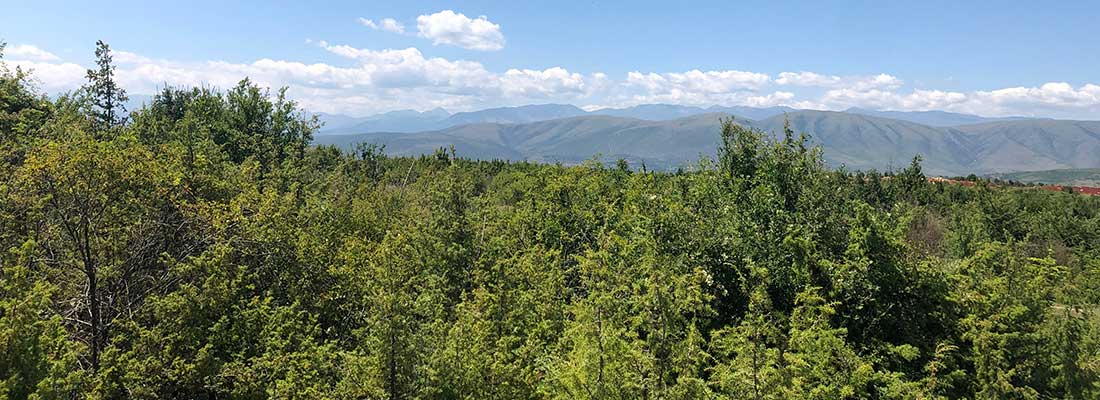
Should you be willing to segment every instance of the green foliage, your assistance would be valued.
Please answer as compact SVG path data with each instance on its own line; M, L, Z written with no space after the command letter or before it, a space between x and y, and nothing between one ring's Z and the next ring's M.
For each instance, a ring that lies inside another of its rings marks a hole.
M50 283L43 280L35 280L28 266L34 253L35 242L29 241L19 248L13 248L8 256L3 258L3 268L0 272L0 398L19 398L54 399L67 398L81 387L83 375L77 365L78 345L67 340L61 316L51 312L50 307L57 289Z
M46 97L36 91L32 84L29 72L17 67L14 71L8 68L2 61L4 43L0 41L0 145L5 152L0 153L0 157L7 159L21 156L21 144L46 122L52 112L52 106Z
M608 167L594 160L572 166L463 159L453 146L419 157L387 157L382 146L365 143L349 154L334 147L310 145L318 121L298 110L283 89L272 93L246 79L227 91L166 87L126 123L103 113L121 94L104 44L93 98L69 94L51 102L33 89L26 71L0 70L0 262L0 398L28 398L414 398L891 399L1098 398L1100 390L1100 198L1016 187L965 186L927 182L918 159L902 172L827 170L819 149L787 127L778 138L724 120L717 157L674 173L654 172L622 160Z

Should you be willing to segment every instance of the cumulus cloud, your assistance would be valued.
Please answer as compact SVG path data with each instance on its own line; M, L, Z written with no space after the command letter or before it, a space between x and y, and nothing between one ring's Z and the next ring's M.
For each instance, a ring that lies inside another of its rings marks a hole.
M499 25L491 22L483 15L473 20L461 13L456 13L451 10L444 10L433 14L417 16L418 35L425 38L432 40L434 45L445 44L473 50L486 51L493 51L503 49L505 41Z
M59 93L71 90L77 88L85 82L86 68L74 63L68 63L21 60L14 60L12 61L5 61L4 63L30 72L33 80L36 82L38 87L48 93Z
M708 71L692 70L684 72L658 73L629 72L624 80L612 86L611 105L618 107L649 103L662 103L705 106L710 105L752 105L777 102L782 95L762 95L758 92L770 85L771 79L767 74L734 70Z
M781 85L804 86L830 87L841 84L841 77L832 75L824 75L812 72L781 72L775 82Z
M841 88L862 91L876 89L895 89L901 87L904 82L896 77L886 74L880 74L872 76L858 76L844 77L833 75L826 75L806 71L801 72L782 72L774 82L781 85L828 88Z
M760 89L769 83L770 79L769 75L758 73L732 70L720 71L708 71L692 70L681 73L652 73L630 72L627 76L626 84L639 86L656 93L671 93L676 91L689 92L716 93L726 93L743 89Z
M460 60L454 61L442 58L426 58L417 48L375 50L354 48L346 45L332 45L321 41L321 46L334 54L355 60L360 64L359 70L365 74L364 83L383 88L392 88L433 86L445 91L462 92L472 88L492 86L495 77L478 62Z
M32 45L24 44L5 47L4 52L4 57L12 60L35 61L56 61L61 59L59 57L49 52Z
M898 110L947 110L956 108L960 104L967 101L967 95L963 93L934 90L915 90L909 93L901 93L889 90L874 89L860 90L853 88L842 88L827 91L820 100L827 108L839 109L855 106L875 109Z
M1049 82L1037 87L1015 87L984 91L963 92L917 89L907 93L879 89L861 90L850 88L829 90L821 97L821 103L829 108L838 109L855 106L879 109L911 111L941 110L991 116L1023 116L1096 119L1100 117L1100 85L1086 84L1076 87L1064 82Z
M405 29L404 25L392 18L384 18L377 21L360 17L358 20L361 24L375 30L381 30L401 34L405 33Z
M544 70L518 69L509 69L500 78L503 94L509 96L546 99L583 96L586 92L587 79L579 73L572 73L560 67L553 67ZM599 79L598 75L592 79Z

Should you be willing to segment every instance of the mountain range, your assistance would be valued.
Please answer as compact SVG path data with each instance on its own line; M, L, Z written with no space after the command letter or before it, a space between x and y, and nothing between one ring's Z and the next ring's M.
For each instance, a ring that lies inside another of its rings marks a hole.
M711 113L724 113L754 120L763 119L800 110L782 106L760 108L743 106L724 107L720 106L703 107L663 104L646 104L623 108L605 108L588 111L572 105L562 104L543 104L514 107L503 107L451 114L440 107L429 111L400 110L359 118L344 115L319 113L325 124L318 134L350 134L380 132L416 132L443 129L459 125L475 123L522 123L589 115L603 115L655 121L669 120ZM974 115L939 111L879 111L852 107L843 112L850 114L857 114L913 122L934 127L946 127L991 122L1014 121L1028 119L1023 117L1007 117L993 118Z
M809 134L814 144L820 145L828 165L853 169L893 169L905 167L915 155L921 155L927 173L947 176L1075 168L1099 168L1100 160L1100 122L1043 119L991 118L942 112L888 112L853 109L842 112L799 110L787 108L714 107L706 108L669 105L647 105L628 108L587 111L568 105L534 105L449 114L442 110L391 113L353 122L343 121L343 128L327 128L319 133L314 142L350 148L360 142L385 144L387 153L398 155L424 154L453 145L460 156L476 158L576 163L599 156L606 162L621 158L636 164L644 161L649 168L667 169L692 165L702 156L713 156L719 144L719 119L732 116L737 123L777 135L788 120L795 131Z
M441 108L423 112L412 110L395 111L359 118L336 114L318 113L325 124L317 134L322 135L371 133L378 132L416 132L444 129L460 125L478 123L524 123L571 117L602 115L656 121L669 120L710 113L724 113L741 116L752 119L761 119L797 110L787 107L776 107L758 108L738 106L732 107L712 106L708 108L663 104L649 104L623 108L607 108L588 111L572 105L560 104L542 104L513 107L502 107L452 114Z

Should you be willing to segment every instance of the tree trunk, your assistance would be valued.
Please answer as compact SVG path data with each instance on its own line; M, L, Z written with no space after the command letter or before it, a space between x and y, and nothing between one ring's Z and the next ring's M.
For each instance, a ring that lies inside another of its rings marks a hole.
M99 356L103 342L101 322L101 313L100 300L98 296L97 279L97 273L95 263L88 255L85 259L85 274L87 278L87 291L86 295L89 312L90 338L91 364L93 371L97 370L99 365Z

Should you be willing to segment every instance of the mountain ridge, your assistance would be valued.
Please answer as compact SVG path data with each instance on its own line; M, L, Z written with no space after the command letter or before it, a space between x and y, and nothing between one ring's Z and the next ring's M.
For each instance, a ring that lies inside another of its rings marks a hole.
M760 107L714 105L706 107L665 104L644 104L620 108L604 108L587 111L573 105L549 103L520 106L487 108L480 110L452 113L440 108L426 111L406 110L392 111L360 118L337 114L317 113L325 124L317 135L370 133L375 132L416 132L441 129L464 124L484 122L521 123L587 115L607 115L657 121L674 119L710 113L721 112L756 120L760 120L787 113L817 110L800 110L784 106ZM990 122L1023 120L1029 118L1019 117L989 117L940 111L875 111L852 107L842 112L908 121L936 127L957 126Z
M386 145L387 152L397 155L427 154L438 148L454 145L459 154L467 157L550 162L577 163L601 155L607 160L619 158L646 162L650 167L669 169L694 163L702 156L714 156L719 140L720 118L733 116L736 123L762 130L776 136L788 119L794 131L807 133L814 144L822 145L824 161L835 167L844 166L850 169L895 169L903 167L916 155L921 155L928 173L940 175L982 174L1040 169L1100 167L1100 160L1093 154L1100 154L1100 121L1036 120L999 121L953 127L935 127L908 121L844 112L798 110L758 120L726 113L703 113L675 119L657 121L609 115L583 115L521 123L474 123L415 133L379 132L350 135L319 135L314 143L337 145L348 149L356 142L372 142Z

